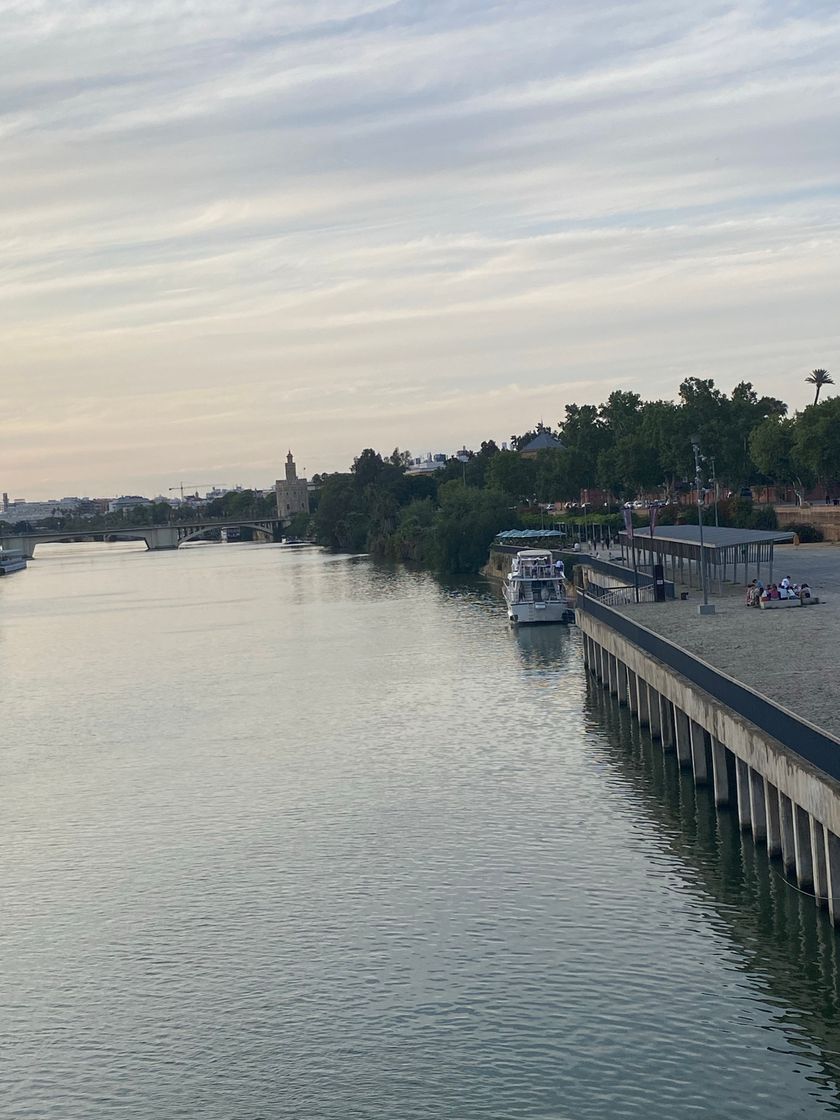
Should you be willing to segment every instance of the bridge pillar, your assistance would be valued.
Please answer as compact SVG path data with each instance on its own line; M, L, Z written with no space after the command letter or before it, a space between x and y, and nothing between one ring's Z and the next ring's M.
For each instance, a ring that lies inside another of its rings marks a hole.
M33 559L35 547L38 542L37 535L15 535L0 537L0 547L11 550L21 552L27 560Z
M177 525L166 526L143 528L142 534L150 551L169 550L178 548L179 536Z

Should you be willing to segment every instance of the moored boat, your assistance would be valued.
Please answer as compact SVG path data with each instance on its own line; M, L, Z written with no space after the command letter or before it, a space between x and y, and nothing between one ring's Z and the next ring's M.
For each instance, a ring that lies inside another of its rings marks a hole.
M556 567L550 550L542 549L521 550L514 557L511 570L504 585L504 594L508 607L508 619L513 624L546 623L571 623L576 619L567 595L562 564Z
M0 549L0 575L4 575L19 570L25 569L27 565L27 561L22 552L13 550Z

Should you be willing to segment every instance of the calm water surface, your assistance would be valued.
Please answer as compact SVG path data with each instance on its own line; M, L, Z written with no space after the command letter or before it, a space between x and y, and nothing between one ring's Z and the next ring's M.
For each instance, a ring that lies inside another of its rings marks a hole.
M0 1116L44 1120L201 1117L210 1120L423 1120L825 1116L839 1113L838 943L811 900L798 895L709 803L583 674L578 632L555 627L512 635L499 601L481 584L443 586L428 575L378 567L368 560L244 544L150 554L115 546L54 546L22 573L0 581L0 657L3 805L0 814Z

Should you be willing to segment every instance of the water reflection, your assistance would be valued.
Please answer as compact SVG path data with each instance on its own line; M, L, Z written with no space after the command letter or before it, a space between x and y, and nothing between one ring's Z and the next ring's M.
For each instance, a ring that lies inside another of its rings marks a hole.
M767 1041L768 1050L808 1057L821 1071L814 1079L840 1109L840 975L838 968L838 938L825 912L816 908L813 898L798 891L780 872L780 866L739 829L735 812L716 808L709 788L695 788L690 772L679 768L674 754L666 753L603 688L591 681L587 694L587 714L606 736L605 760L622 782L628 797L647 815L665 850L677 856L683 872L671 887L700 902L704 920L739 946L738 969L752 975L778 1010L774 1031Z
M529 668L557 668L559 662L567 663L571 647L571 640L568 626L560 624L545 624L511 628L523 665Z

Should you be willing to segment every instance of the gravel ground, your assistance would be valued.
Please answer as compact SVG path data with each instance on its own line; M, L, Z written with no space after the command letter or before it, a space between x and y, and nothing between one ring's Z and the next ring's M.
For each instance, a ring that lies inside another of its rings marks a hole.
M806 580L821 603L802 609L766 611L744 607L745 589L724 585L724 596L714 593L710 598L717 608L715 616L699 616L696 609L703 596L692 589L688 601L632 605L622 608L624 613L816 725L840 737L840 545L777 546L774 573L776 581L788 574L796 583Z

